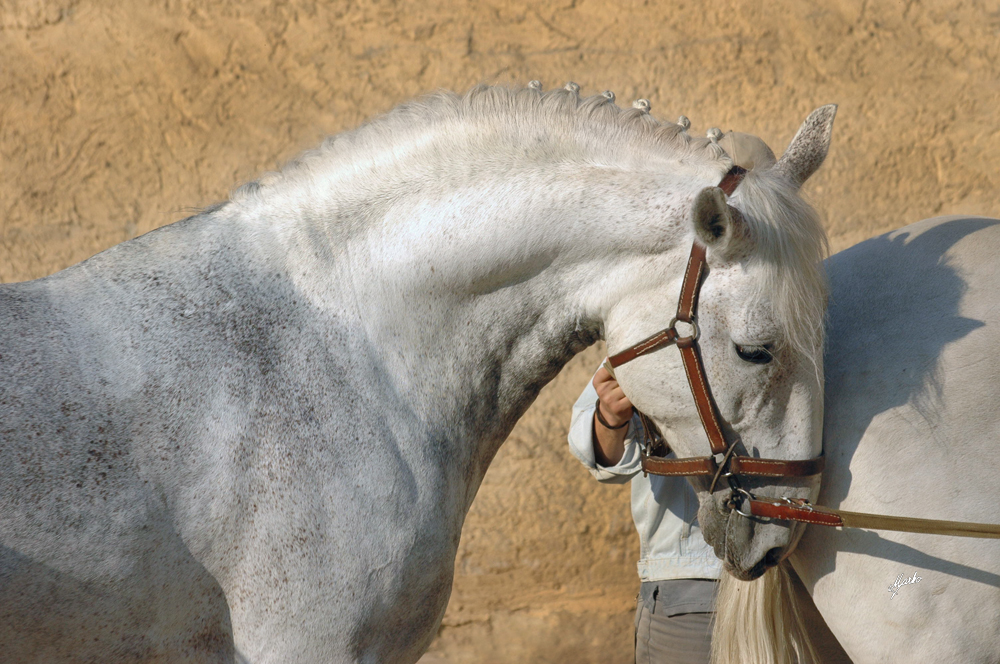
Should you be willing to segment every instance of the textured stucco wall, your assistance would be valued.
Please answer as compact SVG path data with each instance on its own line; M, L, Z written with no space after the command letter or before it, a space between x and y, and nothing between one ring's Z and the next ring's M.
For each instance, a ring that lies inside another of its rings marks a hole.
M809 110L825 102L840 103L831 156L806 191L823 215L835 250L911 221L939 214L969 212L1000 216L1000 4L993 2L872 3L854 0L817 4L807 0L635 2L576 0L539 4L500 0L480 2L358 0L353 2L175 0L134 2L79 0L0 0L0 281L41 277L227 196L230 187L415 94L436 88L465 89L478 82L577 81L588 94L612 88L623 105L647 96L657 117L689 116L698 132L712 126L758 133L780 152ZM498 455L469 514L456 566L455 591L439 637L425 662L627 661L632 648L631 617L637 550L624 487L599 487L570 456L564 442L570 405L602 355L598 347L580 356L545 390Z

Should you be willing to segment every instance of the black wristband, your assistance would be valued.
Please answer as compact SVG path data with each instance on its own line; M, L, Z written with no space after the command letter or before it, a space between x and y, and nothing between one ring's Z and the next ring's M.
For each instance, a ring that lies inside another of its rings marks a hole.
M598 398L595 408L596 416L601 425L610 430L617 430L626 427L630 422L631 417L621 424L614 426L610 425L604 418L601 412L601 407L600 409L601 402Z

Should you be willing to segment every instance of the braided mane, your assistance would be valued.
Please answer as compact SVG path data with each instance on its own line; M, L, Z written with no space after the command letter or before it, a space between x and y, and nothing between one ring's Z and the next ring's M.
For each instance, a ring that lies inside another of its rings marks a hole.
M235 189L231 200L243 206L275 197L292 206L303 197L314 200L316 192L364 189L374 181L391 177L440 184L443 174L461 172L501 173L523 162L599 164L628 171L691 171L692 176L711 170L719 181L734 163L717 142L722 133L712 128L704 138L688 134L689 120L682 115L677 123L656 120L649 112L649 101L639 100L630 108L619 108L611 91L581 99L576 83L543 92L537 81L520 88L479 85L462 95L442 90L400 105L353 130L334 135L276 171ZM826 236L814 210L799 197L798 190L772 169L751 169L730 200L746 220L757 249L745 259L748 269L761 271L759 299L771 307L784 329L786 343L818 362L822 348L827 289L822 263L828 251Z

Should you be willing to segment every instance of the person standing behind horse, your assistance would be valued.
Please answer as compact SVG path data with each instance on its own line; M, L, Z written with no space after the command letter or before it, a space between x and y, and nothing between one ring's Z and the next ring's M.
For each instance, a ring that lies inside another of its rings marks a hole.
M617 381L601 366L575 403L569 435L570 449L598 481L611 484L631 482L631 503L633 519L640 538L640 557L638 568L641 584L635 616L635 664L667 662L681 664L702 664L710 661L713 607L717 583L722 567L711 546L706 543L697 522L698 500L692 487L684 477L643 476L635 432L642 424ZM750 169L756 166L768 167L775 162L773 152L758 137L730 132L718 141L737 165Z
M685 477L643 476L635 433L640 424L630 402L610 374L602 366L574 405L569 438L571 451L590 471L599 482L614 484L631 482L632 515L640 538L640 557L638 568L641 584L635 617L635 662L649 662L708 663L710 653L710 629L715 591L722 564L703 538L697 522L698 499Z

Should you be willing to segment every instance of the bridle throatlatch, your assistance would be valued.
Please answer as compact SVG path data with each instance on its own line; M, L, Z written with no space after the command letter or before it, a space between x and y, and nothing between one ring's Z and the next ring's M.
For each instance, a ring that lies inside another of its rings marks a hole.
M738 476L789 477L815 476L823 470L824 460L822 456L806 460L787 460L755 458L735 453L741 441L738 436L728 441L721 425L721 419L706 377L698 343L697 304L701 286L707 270L706 249L696 241L692 247L683 281L676 315L667 328L608 358L604 364L613 376L614 369L632 360L672 345L678 348L700 419L709 441L712 456L673 459L665 458L670 449L655 426L646 415L638 411L644 433L639 443L643 473L668 476L712 476L709 492L714 492L720 478L725 478L732 492L729 502L731 508L738 510L743 498L753 499L752 495L740 486ZM719 186L727 195L731 195L747 171L735 166L723 179ZM690 333L684 336L676 329L679 322L691 327Z
M712 476L709 492L714 492L721 478L725 478L731 491L727 504L734 512L748 518L788 520L837 527L852 527L984 538L1000 538L1000 525L935 520L850 512L811 504L803 499L779 498L759 498L740 486L739 476L778 478L816 476L824 470L825 456L803 460L785 460L748 457L735 452L741 441L738 434L728 441L721 425L721 420L705 374L698 343L697 305L700 289L707 270L706 248L694 241L684 276L676 315L666 328L605 360L605 367L614 377L614 369L628 362L671 345L678 348L700 419L708 438L712 456L666 459L669 447L652 421L636 408L643 432L639 439L641 463L644 474L671 476ZM748 171L735 165L717 185L729 196L734 192ZM683 337L677 329L678 322L690 327L690 333ZM749 512L740 509L745 498Z

